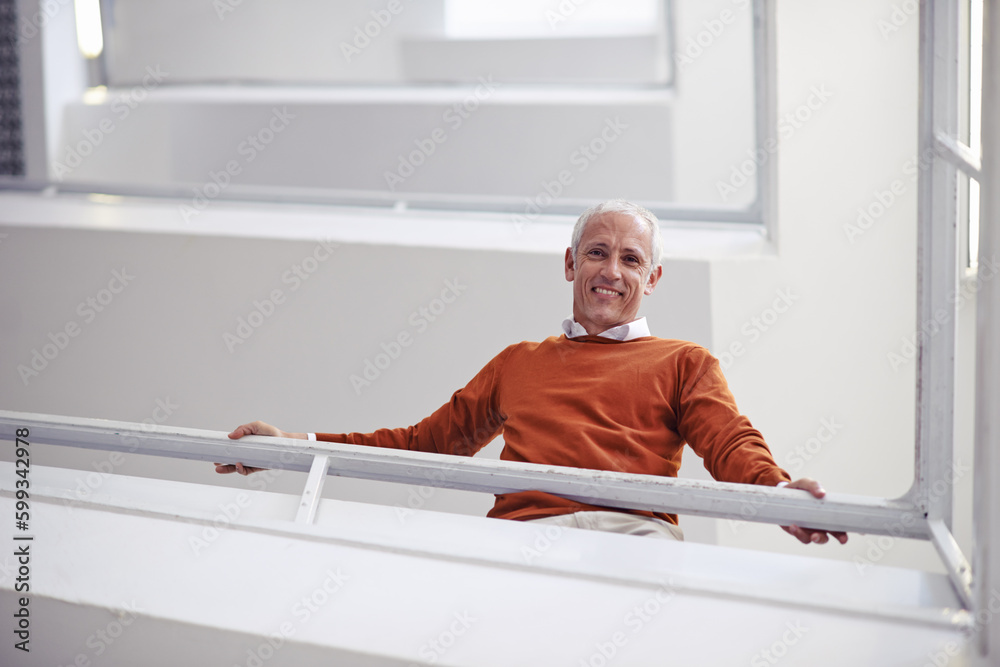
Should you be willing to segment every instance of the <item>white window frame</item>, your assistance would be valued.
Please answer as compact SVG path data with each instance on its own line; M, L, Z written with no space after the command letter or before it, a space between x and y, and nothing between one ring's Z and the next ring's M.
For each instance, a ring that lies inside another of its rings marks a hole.
M280 201L368 207L394 210L403 214L408 210L514 214L522 212L524 196L497 197L397 192L337 190L257 186L244 188L234 185L218 198L239 201ZM152 186L115 185L106 182L60 181L51 179L51 150L47 143L56 140L46 134L45 122L39 121L33 131L25 127L26 176L0 179L0 188L37 190L46 189L53 193L98 193L142 197L190 198L191 184L181 183ZM777 231L773 223L777 155L772 157L756 169L754 193L748 206L673 204L669 202L649 202L650 207L665 224L718 223L742 229L761 228L772 242ZM752 0L754 101L754 142L759 149L773 136L777 118L773 84L776 72L773 27L773 3L765 0ZM43 82L43 41L39 36L22 44L24 120L45 118L46 98ZM625 102L634 99L648 100L652 96L670 96L678 78L676 65L671 65L669 79L660 85L638 90L620 88ZM546 207L541 218L553 221L575 215L593 201L566 198ZM673 0L662 0L665 4L664 16L672 51L677 47ZM37 16L43 0L18 0L22 16ZM551 93L542 90L539 105L551 104ZM609 85L606 90L611 94L616 88ZM62 10L72 11L71 3ZM162 92L157 90L150 93L151 97ZM102 67L91 67L91 74ZM415 96L426 94L416 89ZM465 93L456 92L457 100Z
M974 489L973 510L975 544L973 556L974 572L973 610L977 623L973 657L977 666L995 664L1000 657L1000 623L995 622L994 597L1000 589L1000 534L996 529L997 517L1000 513L1000 485L997 481L1000 470L1000 456L996 453L1000 439L1000 295L1000 287L995 280L983 280L977 294L974 459ZM982 161L980 175L980 221L978 267L982 267L1000 251L1000 119L995 111L1000 107L1000 0L985 0L983 10ZM970 175L972 165L960 168Z

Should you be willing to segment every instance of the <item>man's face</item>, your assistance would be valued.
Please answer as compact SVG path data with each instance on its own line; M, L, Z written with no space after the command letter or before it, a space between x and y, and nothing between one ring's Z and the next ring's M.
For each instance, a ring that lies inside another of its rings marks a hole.
M567 280L573 282L574 303L573 316L592 336L615 326L636 320L642 296L652 292L662 272L659 266L651 273L651 233L643 222L623 213L606 213L590 221L584 230L574 262L571 249L566 249L565 272Z

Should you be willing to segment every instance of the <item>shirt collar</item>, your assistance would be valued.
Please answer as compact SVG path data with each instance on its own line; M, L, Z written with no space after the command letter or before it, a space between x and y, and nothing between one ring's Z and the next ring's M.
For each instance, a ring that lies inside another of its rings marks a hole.
M623 342L637 338L651 336L645 316L634 321L617 326L601 332L599 336ZM562 321L562 328L568 339L588 335L586 329L571 316Z

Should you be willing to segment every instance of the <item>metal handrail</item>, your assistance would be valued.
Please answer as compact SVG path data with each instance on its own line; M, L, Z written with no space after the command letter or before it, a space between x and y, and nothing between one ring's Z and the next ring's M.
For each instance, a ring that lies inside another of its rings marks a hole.
M932 539L924 514L912 502L830 492L822 501L800 490L574 468L324 442L305 442L297 439L253 436L231 441L224 432L160 425L5 411L0 411L0 439L13 440L17 428L29 428L32 443L77 447L207 461L239 461L249 466L305 472L312 470L314 460L325 456L326 475L315 473L309 477L321 480L328 476L340 476L498 494L532 490L543 491L588 504L784 525L796 524L821 529L887 535L905 538ZM319 497L319 480L304 495Z

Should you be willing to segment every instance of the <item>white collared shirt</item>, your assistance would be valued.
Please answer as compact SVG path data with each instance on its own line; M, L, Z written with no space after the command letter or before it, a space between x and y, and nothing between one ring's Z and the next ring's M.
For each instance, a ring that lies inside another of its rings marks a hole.
M600 336L624 342L638 338L651 336L645 316L634 321L613 327L598 334ZM572 315L562 321L562 328L568 339L589 335L585 328L577 322Z

